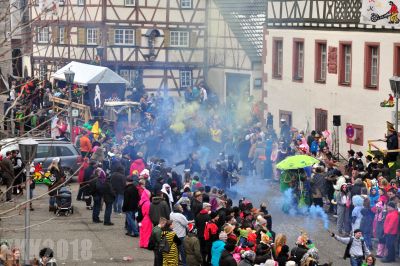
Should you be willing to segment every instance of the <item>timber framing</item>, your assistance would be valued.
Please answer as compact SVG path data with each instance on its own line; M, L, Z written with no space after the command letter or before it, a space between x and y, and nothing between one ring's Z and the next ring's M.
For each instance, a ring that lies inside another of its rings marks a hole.
M391 28L377 27L360 23L362 0L267 0L265 25L267 29L272 29L277 28L282 29L299 28L313 30L339 30L383 32L396 32L400 31Z

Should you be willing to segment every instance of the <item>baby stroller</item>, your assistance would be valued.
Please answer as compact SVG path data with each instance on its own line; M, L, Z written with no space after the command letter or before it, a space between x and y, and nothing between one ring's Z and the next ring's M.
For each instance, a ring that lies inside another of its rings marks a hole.
M71 192L67 187L61 187L58 191L57 195L55 196L56 198L56 208L54 212L57 216L61 216L59 215L63 214L66 216L70 216L68 215L73 214L72 197Z

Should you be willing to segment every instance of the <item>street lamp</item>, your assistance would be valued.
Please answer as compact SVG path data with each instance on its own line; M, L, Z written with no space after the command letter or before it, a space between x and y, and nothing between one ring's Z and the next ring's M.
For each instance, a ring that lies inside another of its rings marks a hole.
M26 181L25 185L26 191L26 195L25 218L25 236L24 259L24 265L31 265L30 262L30 205L29 203L31 195L30 194L30 164L34 159L36 155L37 145L38 147L38 142L32 139L26 139L19 142L19 151L22 159L25 164L26 168Z
M72 143L73 139L73 127L72 108L72 84L74 83L74 79L75 73L69 69L68 70L64 72L65 80L67 84L69 87L69 103L70 101L69 108L69 117L70 135L70 139Z
M395 106L396 111L395 116L395 127L397 133L398 131L398 121L399 117L398 116L399 108L398 103L400 95L400 77L396 76L393 76L393 77L389 79L392 92L393 92L394 96L396 99L396 108Z

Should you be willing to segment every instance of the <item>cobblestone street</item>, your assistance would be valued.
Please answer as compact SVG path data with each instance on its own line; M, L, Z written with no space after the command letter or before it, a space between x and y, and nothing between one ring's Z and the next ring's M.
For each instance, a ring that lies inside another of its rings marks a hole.
M63 216L57 217L48 211L48 198L44 197L34 204L35 210L31 216L31 225L47 222L31 227L31 237L34 243L31 252L37 256L40 248L46 244L54 247L55 255L59 263L67 265L117 265L130 264L143 266L152 265L153 253L138 247L138 239L125 236L123 228L124 224L124 216L112 215L112 221L116 224L107 228L102 224L92 224L91 219L91 211L85 210L83 202L74 202L74 214L68 217ZM319 250L321 262L333 262L333 265L347 265L351 263L342 259L346 247L330 237L329 233L323 228L322 221L310 219L309 217L299 216L292 217L282 213L280 209L282 199L277 184L251 177L246 177L234 188L237 193L235 203L240 197L245 197L251 200L256 207L259 202L266 201L273 218L273 230L277 233L282 232L288 236L288 245L292 248L300 231L307 231ZM10 218L4 218L0 223L1 235L10 241L23 241L24 214L23 210L20 215L13 216L16 212L9 213ZM39 185L35 191L36 196L44 192L45 187ZM73 199L75 199L78 185L72 183ZM1 203L1 211L15 205ZM134 261L128 262L122 261L124 256L132 256ZM330 217L330 229L334 231L335 221ZM391 263L386 265L393 266L398 264ZM384 265L379 262L377 265ZM21 201L20 197L17 202Z

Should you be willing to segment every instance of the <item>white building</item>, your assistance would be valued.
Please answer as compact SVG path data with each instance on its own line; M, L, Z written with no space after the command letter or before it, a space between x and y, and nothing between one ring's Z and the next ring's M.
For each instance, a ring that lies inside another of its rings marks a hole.
M280 1L272 0L268 2L266 27L264 31L264 99L274 117L274 127L279 128L279 119L284 118L295 128L309 131L316 129L321 131L338 129L340 151L344 156L349 148L365 151L368 147L368 140L383 139L386 132L386 121L394 122L395 108L380 107L380 102L387 100L391 92L389 78L395 75L400 75L400 42L398 30L377 28L359 24L361 0L351 1L288 1L282 6ZM346 138L345 129L350 123L355 129L355 136L351 139ZM341 126L337 128L333 125L333 115L341 115ZM382 141L381 146L386 147Z

